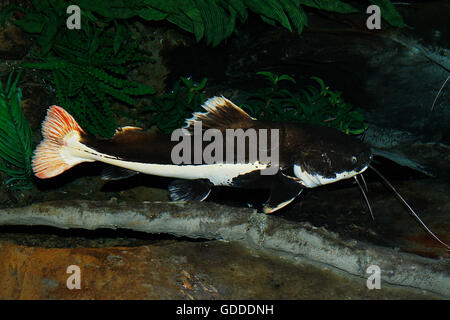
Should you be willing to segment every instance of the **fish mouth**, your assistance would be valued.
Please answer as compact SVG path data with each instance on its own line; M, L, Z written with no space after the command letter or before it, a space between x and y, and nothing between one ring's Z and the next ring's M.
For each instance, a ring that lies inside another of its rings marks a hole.
M356 175L358 175L362 173L368 169L369 167L368 163L367 165L363 166L363 168L359 171L358 171Z
M358 175L364 172L368 168L368 164L359 170L345 171L339 173L335 173L334 177L329 177L323 176L317 173L310 173L306 171L302 170L302 168L298 165L294 165L294 174L303 182L304 186L308 188L312 188L327 184L333 183L338 181L348 179Z
M368 166L364 166L363 168L359 170L345 171L340 173L336 173L336 176L333 178L324 178L326 177L320 178L319 176L319 181L320 181L322 185L332 183L338 181L347 179L352 178L363 173L366 169L367 171Z

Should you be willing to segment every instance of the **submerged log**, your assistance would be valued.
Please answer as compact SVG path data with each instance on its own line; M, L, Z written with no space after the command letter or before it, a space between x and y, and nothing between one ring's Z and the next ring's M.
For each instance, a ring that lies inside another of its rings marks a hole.
M330 267L336 271L344 271L363 278L370 276L367 272L368 266L375 265L381 269L381 282L427 290L449 298L450 289L450 264L448 260L435 260L401 252L397 250L371 245L353 240L343 240L336 234L321 228L314 227L309 224L288 221L278 216L264 215L251 208L236 208L212 203L180 202L110 203L97 201L57 201L38 203L25 207L0 209L0 225L42 225L66 229L79 228L92 230L104 228L111 229L121 228L155 234L162 233L193 238L214 239L229 241L238 241L253 249L262 249L291 261L305 261L324 266Z

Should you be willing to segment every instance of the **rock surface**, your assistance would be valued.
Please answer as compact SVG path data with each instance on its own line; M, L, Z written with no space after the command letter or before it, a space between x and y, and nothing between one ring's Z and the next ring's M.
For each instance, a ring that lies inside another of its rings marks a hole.
M21 29L13 25L10 25L3 28L0 25L0 59L11 60L15 60L20 59L24 57L28 51L31 43L27 37L22 31Z
M60 249L22 246L7 242L0 242L0 282L3 288L0 292L0 299L184 299L188 300L201 299L435 299L439 296L408 288L394 287L382 281L380 290L367 290L365 279L331 273L324 267L320 268L303 263L291 264L260 251L249 250L241 245L216 241L208 242L172 241L134 247L76 248L64 248ZM70 275L66 272L69 265L77 265L81 272L81 288L69 290L66 283Z

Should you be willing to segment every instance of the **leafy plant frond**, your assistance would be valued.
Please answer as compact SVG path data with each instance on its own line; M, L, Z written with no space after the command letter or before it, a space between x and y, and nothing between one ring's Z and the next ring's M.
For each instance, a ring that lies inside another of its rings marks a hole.
M108 4L101 2L89 2L92 6L92 11L83 9L82 30L70 30L65 27L65 5L69 2L62 0L54 1L33 1L35 11L25 11L25 19L17 20L16 24L27 32L35 35L41 50L35 54L36 61L23 63L22 67L48 71L52 73L51 79L56 90L56 96L60 105L65 108L79 121L80 125L92 134L107 137L111 136L114 132L116 127L111 106L113 100L118 100L129 105L134 105L134 97L155 93L151 87L127 79L126 75L137 63L149 60L138 48L138 43L131 40L130 32L124 23L110 19L98 19L95 15L94 10L101 14L112 5L117 4L119 9L121 1L112 1ZM132 13L117 9L114 14L127 16ZM45 22L43 27L35 25L35 22ZM58 11L59 7L64 7L62 14ZM88 2L79 1L81 5ZM49 22L53 27L48 27Z
M13 81L13 72L11 72L8 79L5 87L3 87L0 80L0 157L2 161L0 164L0 170L10 177L7 181L7 185L14 189L27 188L31 187L31 178L32 174L31 165L32 146L31 141L31 130L22 110L21 91L17 86L20 76L19 72Z
M149 113L151 114L149 122L149 126L157 125L160 130L165 133L171 133L174 129L179 128L183 125L186 119L191 117L193 112L202 110L201 106L206 99L203 95L202 92L207 83L207 78L203 78L200 83L196 83L192 79L183 77L175 83L172 91L171 92L158 95L152 97L152 103L144 108L142 111L144 114Z
M255 93L249 96L246 102L242 107L257 118L262 119L275 121L298 122L304 122L315 123L336 128L349 134L360 134L364 132L367 127L364 122L364 118L360 110L344 100L341 92L332 90L326 86L323 80L317 77L311 77L319 86L307 86L297 91L299 92L292 92L286 89L281 89L280 84L281 81L288 81L295 84L295 79L287 75L279 75L269 72L258 72L257 74L262 76L266 79L268 86L260 89Z
M370 0L371 3L380 7L382 17L392 25L398 27L403 27L404 23L403 19L392 3L388 0Z
M107 21L127 19L136 16L149 20L157 21L165 20L188 32L193 33L197 41L205 39L208 44L215 46L232 34L238 22L244 23L247 19L250 12L259 15L264 22L274 25L278 24L289 30L301 33L304 27L308 25L307 16L304 9L308 7L345 14L359 11L348 3L340 0L204 0L114 0L106 1L74 0L69 4L75 4L80 6L85 17L90 20L95 20L95 15L101 16ZM57 33L53 26L58 25L60 16L55 17L38 15L27 15L27 19L19 23L24 30L31 33L44 33L48 40ZM404 26L400 15L393 5L390 0L370 0L370 3L380 6L383 18L393 26ZM65 0L48 1L54 8L63 6L69 3ZM41 1L35 0L34 5L42 12L46 5L47 1ZM13 9L9 8L0 18L7 16ZM52 27L48 27L49 22L53 22ZM43 41L41 45L47 45ZM63 8L60 12L64 12Z
M336 128L349 134L357 135L363 133L367 127L364 122L364 118L360 110L344 100L341 92L332 90L319 77L311 77L318 84L307 86L295 92L282 88L283 83L288 82L295 84L295 79L288 75L279 75L269 72L263 71L256 73L266 79L267 86L261 88L250 95L241 107L257 119L285 122L302 122L315 123ZM204 78L199 84L188 78L181 78L174 86L171 92L152 97L152 104L143 109L143 113L151 113L149 125L157 125L162 132L171 133L174 129L182 127L186 119L191 117L193 112L204 111L201 106L206 99L202 93L208 80Z

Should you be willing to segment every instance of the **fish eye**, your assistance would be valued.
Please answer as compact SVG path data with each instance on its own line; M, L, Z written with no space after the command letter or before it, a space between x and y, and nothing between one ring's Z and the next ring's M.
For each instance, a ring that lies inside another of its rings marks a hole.
M357 157L356 156L352 156L351 158L351 162L354 164L358 163L357 162Z

